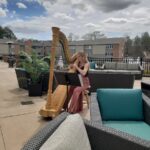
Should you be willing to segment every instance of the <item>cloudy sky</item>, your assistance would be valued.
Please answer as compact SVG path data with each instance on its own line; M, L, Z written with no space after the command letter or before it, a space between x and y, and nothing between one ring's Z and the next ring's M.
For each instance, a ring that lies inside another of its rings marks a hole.
M108 37L117 37L129 35L129 36L133 37L147 31L150 33L150 4L149 0L0 0L0 26L9 26L14 32L18 38L30 38L42 40L47 40L51 39L51 27L56 26L60 27L63 32L67 35L70 33L72 33L81 37L83 35L89 32L96 31L100 31L104 33Z

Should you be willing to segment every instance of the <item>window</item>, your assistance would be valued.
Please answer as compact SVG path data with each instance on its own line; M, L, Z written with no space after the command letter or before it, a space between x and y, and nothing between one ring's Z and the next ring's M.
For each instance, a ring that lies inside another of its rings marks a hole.
M113 49L113 44L107 44L106 47L106 49Z
M69 46L71 52L73 55L76 51L76 46L74 45L70 45L72 46Z
M84 52L88 54L89 57L92 53L92 45L84 45Z

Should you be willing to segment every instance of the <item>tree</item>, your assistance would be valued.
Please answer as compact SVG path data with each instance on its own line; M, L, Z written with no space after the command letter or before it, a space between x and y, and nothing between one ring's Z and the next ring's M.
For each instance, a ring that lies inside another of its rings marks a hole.
M0 25L0 37L2 40L4 33L4 31L2 27Z
M3 38L12 39L17 39L15 35L12 30L8 27L4 27L4 28L0 26L0 38L5 39Z
M95 32L88 33L82 36L83 39L86 40L95 40L100 39L105 37L106 36L102 33L100 32L102 31L93 31Z
M129 56L131 53L132 45L132 41L128 35L126 38L125 46L124 53L125 56Z
M68 38L69 41L73 41L73 33L69 33Z
M134 39L134 54L137 56L142 56L143 54L141 44L141 38L138 36L137 35Z
M68 38L69 41L75 41L79 39L79 36L72 33L69 33Z
M141 39L141 44L144 50L146 51L150 51L150 36L148 32L146 32L142 34Z

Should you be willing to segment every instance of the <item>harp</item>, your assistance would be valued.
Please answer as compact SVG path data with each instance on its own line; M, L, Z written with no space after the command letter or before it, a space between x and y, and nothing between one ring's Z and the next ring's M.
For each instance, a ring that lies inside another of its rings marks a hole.
M69 64L71 61L69 48L67 39L64 33L61 32L59 28L55 27L52 27L53 38L51 48L51 55L50 70L49 83L49 87L47 99L46 105L39 111L40 115L42 115L44 117L50 117L54 118L55 117L60 113L63 106L67 97L67 87L64 85L58 85L54 92L52 94L52 87L53 83L54 71L55 58L56 48L59 43L60 43L63 49L67 63Z

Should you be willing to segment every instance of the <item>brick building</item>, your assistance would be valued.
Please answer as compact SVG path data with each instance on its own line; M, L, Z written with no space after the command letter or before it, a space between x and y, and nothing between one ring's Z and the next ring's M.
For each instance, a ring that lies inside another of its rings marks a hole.
M94 57L105 58L103 57L110 58L122 58L124 55L124 50L125 38L104 38L106 39L101 39L93 41L91 40L87 40L73 41L69 42L69 46L71 54L72 54L78 51L83 51L87 53L89 57ZM51 41L33 41L29 40L25 41L20 41L12 41L11 48L11 53L18 54L19 50L23 50L29 53L33 50L38 54L41 55L48 55L50 52L51 45ZM8 44L8 42L11 40L0 40L0 54L9 54L10 52L10 48ZM56 56L59 56L64 55L62 48L59 44L56 52Z

